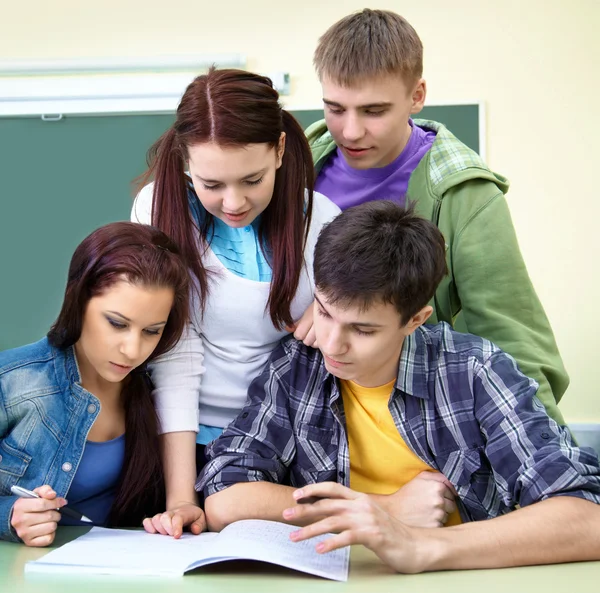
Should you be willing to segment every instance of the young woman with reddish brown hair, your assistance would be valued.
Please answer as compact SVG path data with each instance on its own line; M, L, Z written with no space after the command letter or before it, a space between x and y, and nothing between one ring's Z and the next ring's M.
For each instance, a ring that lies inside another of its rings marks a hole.
M31 546L45 546L52 543L58 522L65 524L69 519L57 511L67 501L98 525L139 526L143 518L164 508L164 485L158 438L158 425L146 364L178 343L188 318L189 296L189 273L173 242L163 232L148 226L122 222L109 224L93 232L76 249L70 264L64 301L57 320L46 337L36 343L0 353L0 539L19 541ZM18 498L10 493L12 485L35 491L40 498Z
M195 502L194 484L197 470L203 465L203 448L232 421L243 406L251 380L258 375L278 341L301 319L310 327L310 315L302 317L313 301L312 254L320 228L340 211L324 196L312 192L314 177L311 155L301 126L279 105L278 96L269 79L246 71L212 69L189 84L177 110L176 121L151 150L145 181L154 180L139 193L132 212L132 220L152 224L168 234L180 245L195 282L189 328L176 348L152 365L156 404L164 439L168 511L144 522L147 531L180 536L183 524L198 532L194 519L203 517Z

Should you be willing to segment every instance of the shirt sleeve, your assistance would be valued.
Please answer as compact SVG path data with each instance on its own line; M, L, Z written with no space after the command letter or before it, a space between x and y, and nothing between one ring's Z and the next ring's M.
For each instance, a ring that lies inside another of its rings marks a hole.
M15 503L18 499L16 496L0 496L0 539L15 542L21 542L20 538L16 534L11 525L11 520L13 508Z
M159 419L160 433L185 431L198 431L199 419L198 408L202 374L206 371L203 366L204 356L204 346L198 329L192 322L187 325L181 338L174 348L152 362L149 366L155 388L153 392L155 407ZM151 224L153 192L153 182L143 188L136 197L131 211L131 221L143 224ZM192 308L197 305L192 302Z
M268 481L274 483L284 483L290 466L296 455L296 443L289 415L287 382L281 377L289 368L289 363L283 347L279 346L273 353L269 362L261 373L249 386L247 403L235 420L226 428L223 434L207 447L208 462L199 476L196 486L196 491L203 491L205 496L209 496L239 482L249 482Z
M153 392L155 407L159 420L161 433L185 431L193 431L197 432L200 419L198 408L202 374L206 371L203 366L204 354L204 348L201 336L193 324L188 324L180 340L173 349L154 360L149 366L155 388Z
M12 510L18 497L11 495L6 496L0 496L0 539L16 542L20 541L11 525ZM7 435L9 428L4 397L2 391L2 386L0 383L0 443L4 440ZM0 472L2 469L2 449L0 446Z
M529 505L554 496L569 495L600 503L600 469L597 456L592 449L576 446L568 429L560 425L551 418L536 395L537 384L519 371L513 358L497 349L476 371L474 379L475 411L480 427L486 438L485 453L490 463L498 490L509 507Z
M565 423L557 404L567 388L569 381L548 319L532 284L519 248L515 231L504 195L494 186L488 190L481 185L475 188L473 184L494 184L474 179L448 191L443 203L452 204L450 215L456 235L446 238L452 249L452 275L461 306L465 327L457 325L457 329L486 338L514 357L523 373L535 379L539 385L538 396L552 417L561 424ZM489 197L478 207L473 207L473 192Z
M153 191L154 183L152 182L142 188L136 197L133 204L130 218L131 222L134 222L142 224L151 225L151 220L153 196Z

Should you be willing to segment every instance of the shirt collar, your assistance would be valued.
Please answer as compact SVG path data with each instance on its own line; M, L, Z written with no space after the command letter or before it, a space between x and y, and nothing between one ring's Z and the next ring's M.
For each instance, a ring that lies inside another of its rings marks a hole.
M398 369L398 374L396 384L396 388L412 396L424 399L429 399L428 381L429 367L429 350L430 340L425 328L419 327L411 334L406 337L403 344Z
M429 346L431 342L426 330L421 326L411 334L405 338L400 357L395 388L409 395L423 399L429 399L428 381L429 367ZM337 399L340 391L333 386L337 385L335 376L328 372L323 361L321 361L319 383L330 395L330 403Z

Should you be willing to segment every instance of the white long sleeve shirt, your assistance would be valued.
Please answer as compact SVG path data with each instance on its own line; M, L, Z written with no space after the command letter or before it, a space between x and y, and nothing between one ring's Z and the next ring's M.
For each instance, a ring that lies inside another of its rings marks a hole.
M277 330L273 325L266 307L271 283L251 280L238 276L226 269L209 247L204 258L205 267L212 272L209 277L209 296L203 318L195 298L192 302L190 323L182 338L175 348L152 363L152 376L155 387L154 398L162 432L197 431L200 422L205 425L224 427L233 420L244 405L249 384L260 373L273 349L286 332ZM321 194L315 192L311 225L305 250L305 264L291 308L292 317L297 320L314 300L313 253L318 235L322 227L340 212L339 208ZM135 222L151 224L152 184L148 184L138 195L133 206L131 219Z

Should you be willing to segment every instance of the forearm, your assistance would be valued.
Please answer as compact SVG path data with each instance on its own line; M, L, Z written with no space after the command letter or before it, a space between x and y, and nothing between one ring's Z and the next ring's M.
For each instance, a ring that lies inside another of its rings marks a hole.
M235 484L206 498L205 507L209 531L219 531L229 524L239 520L248 519L259 519L277 521L283 521L283 510L297 506L292 494L296 489L292 487L268 482L246 482Z
M543 501L491 520L470 523L438 530L419 530L418 545L424 564L423 570L429 571L459 569L481 569L595 560L600 560L600 505L576 497L560 496Z
M184 502L197 504L197 497L194 487L196 479L196 432L185 431L187 432L174 432L163 434L161 438L163 449L163 463L166 492L166 508L169 509L179 505Z

